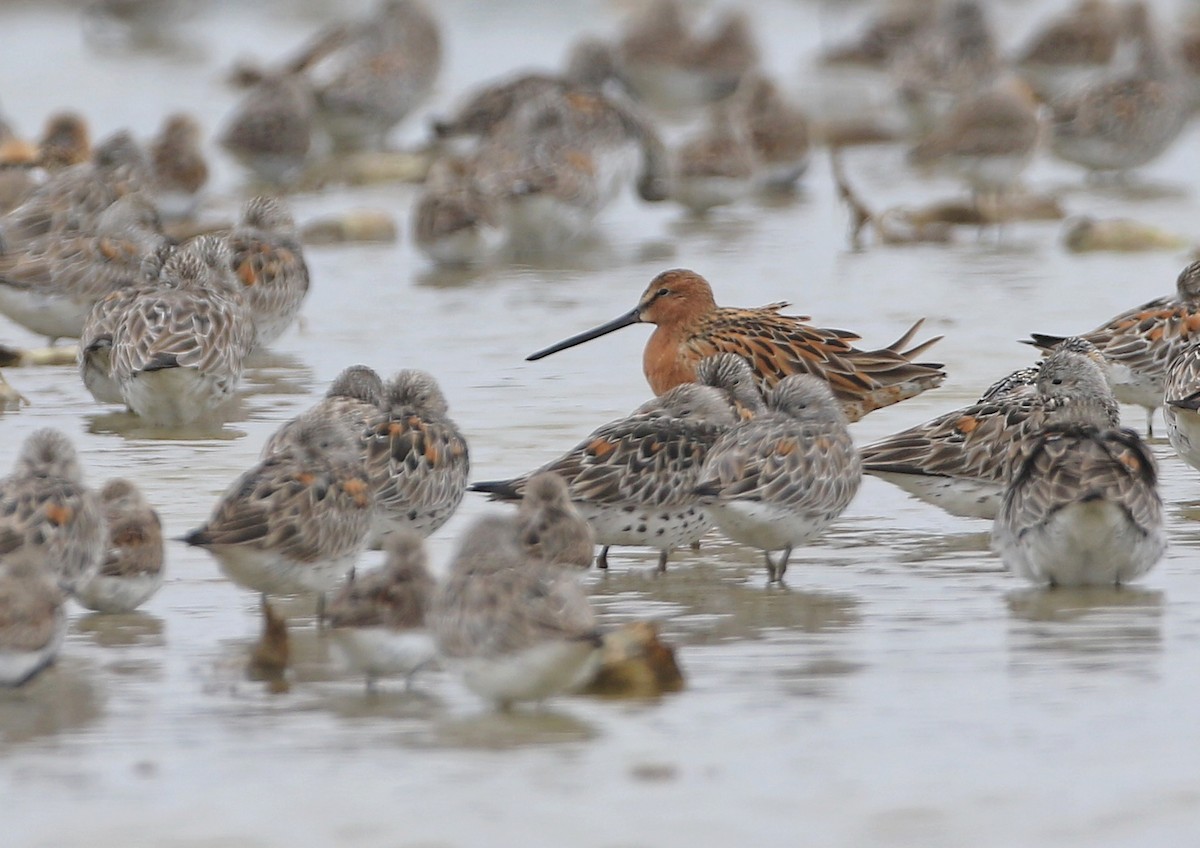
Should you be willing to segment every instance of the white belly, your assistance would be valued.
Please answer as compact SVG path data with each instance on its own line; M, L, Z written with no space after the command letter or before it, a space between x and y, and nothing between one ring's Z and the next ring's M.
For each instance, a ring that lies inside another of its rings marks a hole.
M155 594L163 583L163 572L151 573L123 576L96 575L75 590L74 597L87 609L103 613L130 613Z
M766 551L775 551L800 545L812 539L826 528L835 515L828 513L804 513L759 501L736 500L712 504L711 511L719 529L733 540Z
M552 641L501 657L480 657L457 661L454 665L460 669L466 686L481 697L501 705L517 702L540 701L557 694L575 690L585 685L597 671L600 661L600 651L593 643L581 641Z
M1065 587L1115 585L1133 580L1148 571L1161 557L1165 550L1165 540L1160 530L1147 535L1131 524L1124 510L1109 501L1097 500L1072 505L1058 511L1046 521L1017 536L997 529L995 543L1007 567L1019 576L1039 585L1052 584Z
M369 680L394 676L407 677L434 661L436 654L433 637L429 630L422 628L398 630L385 627L338 627L330 630L334 646L344 665L351 671L366 676Z
M214 546L208 549L217 559L223 573L236 583L248 589L267 595L322 594L334 588L355 564L357 553L310 563L300 562L285 558L273 552L266 552L242 546Z
M938 507L953 515L961 517L994 520L998 514L1005 489L998 483L940 476L882 472L872 471L872 475L895 485L922 501Z
M237 381L234 377L205 374L193 368L170 368L157 371L137 373L120 384L122 397L130 409L150 424L158 426L179 426L212 421L219 417L220 408L231 398Z

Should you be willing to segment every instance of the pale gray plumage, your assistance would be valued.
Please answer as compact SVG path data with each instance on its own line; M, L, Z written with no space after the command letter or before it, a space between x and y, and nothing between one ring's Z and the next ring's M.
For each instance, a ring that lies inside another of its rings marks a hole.
M1166 547L1161 500L1157 491L1156 467L1152 455L1134 431L1071 425L1054 425L1031 438L1021 452L994 526L993 543L1009 570L1035 583L1054 586L1119 585L1146 573L1161 557Z
M0 561L29 561L55 577L64 590L70 592L96 572L102 561L106 541L104 517L98 499L85 485L75 449L68 438L59 431L47 428L36 431L23 442L12 474L0 481Z
M479 695L505 706L516 701L540 700L584 683L598 660L599 636L594 615L585 593L570 570L528 556L518 540L516 520L484 516L469 527L450 565L449 575L434 599L430 619L440 654L463 669L465 683Z
M719 528L731 538L764 550L770 582L783 579L792 548L816 536L844 510L857 492L863 474L859 457L849 434L845 417L826 382L809 375L792 375L784 378L769 392L766 411L732 428L714 445L706 460L703 477L696 491L708 505ZM780 561L772 562L770 552L782 549Z

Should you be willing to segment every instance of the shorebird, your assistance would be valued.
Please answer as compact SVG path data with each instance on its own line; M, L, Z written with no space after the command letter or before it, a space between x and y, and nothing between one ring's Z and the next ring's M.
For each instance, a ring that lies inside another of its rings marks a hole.
M416 202L412 216L414 241L420 251L436 263L445 266L466 266L484 262L499 245L502 239L499 216L495 203L480 186L475 177L472 160L443 155L432 166Z
M962 180L970 188L975 204L983 211L984 202L993 203L997 217L1003 217L1003 202L1033 158L1039 140L1039 123L1036 103L1027 86L1019 80L1009 79L960 98L942 121L909 151L909 161L916 165L940 167Z
M1121 16L1110 0L1079 0L1070 10L1052 20L1032 35L1016 57L1015 64L1017 71L1047 103L1068 95L1102 76L1115 54L1121 32Z
M853 65L884 69L935 21L936 5L925 0L888 0L864 25L857 36L847 42L824 50L821 56L822 63L828 65Z
M150 189L160 214L169 219L186 219L194 214L199 203L201 192L209 178L209 169L202 150L201 127L195 119L184 113L175 113L166 118L158 136L152 142L149 149L152 172Z
M633 105L610 99L598 91L568 90L547 92L517 104L487 138L475 157L473 168L476 187L491 201L512 245L518 249L555 250L590 231L597 216L631 185L645 201L658 201L667 197L667 153L653 125Z
M762 408L746 362L728 353L703 360L697 369L711 384L684 383L639 407L630 415L597 428L575 447L529 474L508 480L477 482L469 490L486 493L493 500L516 503L526 496L532 481L549 473L564 480L572 503L592 527L596 543L603 547L596 561L599 568L606 569L611 546L644 546L659 549L658 572L665 572L672 549L696 543L714 523L694 493L709 449L727 429Z
M317 114L337 150L382 149L389 131L430 94L441 65L441 39L438 24L426 7L415 0L383 0L373 15L362 21L343 26L337 39L320 32L316 37L317 48L306 48L299 63L314 81Z
M1018 369L1001 378L988 387L980 396L976 403L985 403L1013 397L1037 395L1038 378L1046 359L1042 358L1031 364ZM1055 346L1055 350L1069 351L1085 355L1098 365L1107 378L1108 361L1095 345L1085 339L1078 337L1068 337Z
M453 515L466 490L470 466L468 447L465 438L448 414L448 404L435 379L425 371L406 369L399 372L386 384L381 409L362 434L366 466L376 505L373 527L373 540L377 543L396 530L406 530L425 537L436 531Z
M916 322L902 337L888 347L868 352L852 346L860 337L848 331L813 327L806 317L781 315L785 302L758 308L717 307L709 283L695 271L675 269L660 273L650 283L634 309L605 324L569 338L526 357L533 361L639 322L657 325L644 350L643 370L652 389L658 395L679 384L694 381L696 364L706 356L723 352L737 353L748 361L764 390L791 373L811 373L827 381L850 421L856 421L868 413L940 385L946 376L940 365L911 361L941 338L936 337L904 351L922 322Z
M55 580L64 591L73 592L97 571L103 558L106 540L103 510L95 494L85 486L77 454L69 439L58 430L46 428L33 432L21 446L12 474L0 481L0 562L29 561Z
M240 223L229 233L227 240L231 254L230 264L239 285L255 329L256 347L261 348L272 344L294 323L310 287L310 275L293 218L283 203L274 197L258 196L245 203Z
M529 556L543 561L588 569L593 561L595 538L590 526L578 508L572 503L566 482L559 475L552 473L540 473L529 479L518 507L517 520L517 537Z
M284 448L268 456L238 478L219 499L208 521L182 538L186 544L208 550L231 580L264 596L273 595L316 594L320 608L325 594L348 574L368 539L375 503L354 436L344 425L321 416L304 419Z
M116 201L100 214L93 230L71 234L47 234L0 258L0 312L34 332L47 336L53 344L58 338L79 338L89 314L97 302L114 291L130 287L144 281L143 262L166 244L157 214L149 201L139 194L130 194Z
M310 83L299 74L291 72L263 74L245 95L227 122L218 141L222 147L259 178L269 183L286 184L296 178L306 162L311 148L315 109L315 102Z
M596 561L599 568L608 568L608 551L611 546L648 546L659 550L658 571L664 572L672 549L696 543L713 524L693 493L708 449L735 419L725 399L716 393L707 398L693 397L691 384L675 389L665 408L659 404L654 411L637 413L602 426L569 451L530 474L510 480L473 483L470 490L487 493L494 500L517 502L523 497L532 478L551 472L567 481L572 502L589 523L602 550ZM676 415L678 403L687 406L686 416Z
M1154 458L1135 432L1125 429L1106 429L1072 424L1050 427L1030 439L1014 469L993 528L993 544L1008 569L1034 583L1052 586L1121 585L1144 574L1159 560L1167 547Z
M892 483L920 499L958 516L995 519L1003 495L1011 457L1023 449L1033 435L1051 424L1075 422L1100 427L1119 427L1119 410L1101 368L1089 356L1064 349L1054 351L1039 368L1036 393L1017 392L955 410L862 448L861 454L864 471Z
M617 43L617 61L622 77L637 96L667 110L692 109L724 98L736 89L744 74L757 67L760 52L746 16L739 12L728 12L715 21L707 34L696 32L685 19L679 0L651 0L640 15L629 21Z
M746 126L755 161L755 183L759 188L771 191L787 190L793 187L808 167L810 148L810 132L808 119L804 111L784 98L773 81L760 74L751 74L744 79L736 96L742 119Z
M36 239L46 236L94 232L99 218L111 205L124 196L146 188L150 177L149 164L142 150L127 131L120 131L107 138L94 148L89 161L54 172L17 207L0 218L0 240L5 251L11 253L22 250Z
M714 207L733 204L749 195L758 165L748 129L735 113L732 103L722 102L709 107L706 125L674 151L671 178L671 197L695 215L703 215Z
M1183 77L1157 36L1146 4L1132 1L1128 8L1127 31L1137 50L1136 66L1128 73L1110 74L1070 96L1051 102L1052 115L1050 145L1056 156L1087 168L1093 174L1112 172L1119 175L1154 160L1173 143L1188 121L1188 95Z
M1108 378L1118 402L1143 406L1147 413L1147 435L1153 436L1153 412L1162 405L1166 368L1182 350L1194 341L1200 328L1200 262L1193 262L1178 275L1175 294L1162 297L1121 313L1094 330L1078 335L1096 346L1109 362ZM1034 333L1029 343L1044 350L1056 347L1063 337Z
M98 571L76 589L75 597L86 608L105 613L129 613L151 597L161 587L163 580L164 544L160 518L136 485L126 479L116 478L108 481L100 492L99 498L103 509L108 534L105 555Z
M426 555L421 537L401 530L391 535L385 545L386 558L383 566L368 573L353 573L349 581L327 605L327 624L336 649L350 669L364 676L369 692L380 677L403 676L409 685L414 674L435 660L436 652L432 633L425 623L436 585L428 570Z
M245 358L254 346L254 328L250 315L228 274L229 250L218 238L208 236L197 239L195 250L179 250L166 261L157 284L139 288L116 321L111 335L110 374L127 406L152 426L178 426L214 420L239 383ZM213 267L204 254L214 254L219 267Z
M953 0L940 6L933 23L920 29L918 35L896 56L892 66L892 75L896 79L900 100L918 137L936 127L959 99L990 84L1002 66L992 31L983 6L978 0Z
M594 612L573 570L529 556L517 539L516 520L484 516L469 527L450 565L449 575L434 598L430 619L440 655L453 667L459 669L468 688L504 709L521 701L537 701L584 686L599 665L601 641Z
M38 164L49 172L53 172L72 166L87 162L91 155L90 132L84 119L74 111L53 115L48 119L38 143Z
M735 540L763 550L770 582L782 582L792 550L822 532L846 507L858 491L863 469L847 428L847 422L827 383L811 375L796 374L785 377L767 393L765 411L727 431L710 449L696 491L723 533ZM782 551L777 561L772 561L771 551Z

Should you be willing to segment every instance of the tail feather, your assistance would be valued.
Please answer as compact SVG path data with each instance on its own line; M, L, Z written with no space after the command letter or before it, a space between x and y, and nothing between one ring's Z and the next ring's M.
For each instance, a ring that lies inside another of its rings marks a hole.
M1030 333L1031 338L1026 340L1021 340L1022 343L1037 347L1043 350L1051 350L1058 346L1067 337L1035 333Z
M489 495L489 500L504 502L519 501L523 496L523 479L486 481L473 483L468 486L468 491L483 493Z

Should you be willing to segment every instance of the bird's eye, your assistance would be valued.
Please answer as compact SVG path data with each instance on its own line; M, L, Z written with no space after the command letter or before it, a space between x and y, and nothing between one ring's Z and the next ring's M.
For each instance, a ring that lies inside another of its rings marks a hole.
M1053 385L1062 385L1064 381L1060 378L1056 378L1051 381Z
M669 294L669 289L664 287L665 288L660 288L656 294L656 297L660 297L665 296Z

